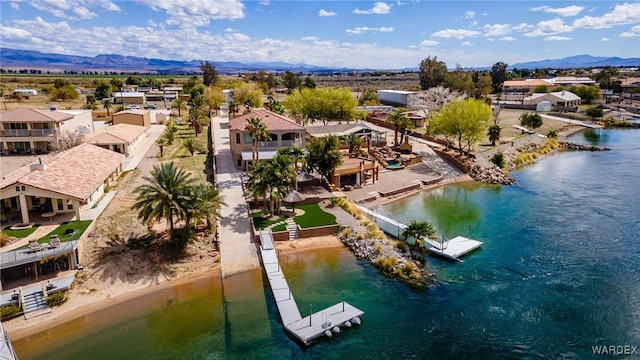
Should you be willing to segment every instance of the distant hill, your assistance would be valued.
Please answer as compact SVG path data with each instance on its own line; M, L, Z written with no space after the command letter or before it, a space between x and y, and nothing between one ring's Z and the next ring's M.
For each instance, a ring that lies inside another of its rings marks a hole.
M117 71L174 74L200 72L199 66L202 60L181 61L177 60L167 60L112 54L100 54L93 57L45 53L35 51L0 48L0 63L2 68L36 69L58 71ZM607 65L618 67L625 67L640 66L640 58L598 57L587 55L578 55L561 59L550 59L514 64L510 64L508 68L525 68L529 69L542 68L577 68L600 67ZM218 72L231 74L242 72L263 70L268 71L288 71L311 73L323 73L337 71L341 72L352 71L368 71L372 69L357 69L321 67L302 63L268 62L253 62L247 63L230 61L226 62L220 62L210 61L216 68ZM414 67L399 70L412 71L419 71ZM478 67L477 70L488 69ZM380 70L393 70L391 69L376 69Z
M200 72L199 66L202 60L181 61L177 60L167 60L112 54L100 54L93 57L45 53L35 51L0 48L0 63L3 68L50 69L80 71L102 71L107 70L170 73L181 73ZM269 71L300 71L304 72L330 70L325 68L300 63L292 64L281 62L259 62L253 63L231 62L217 62L211 61L218 71L224 73L229 73L264 70Z
M596 57L588 55L577 55L575 56L567 57L560 59L548 59L508 65L510 69L516 68L523 69L547 68L560 69L581 68L598 67L602 67L607 65L615 67L640 67L640 58L601 57Z

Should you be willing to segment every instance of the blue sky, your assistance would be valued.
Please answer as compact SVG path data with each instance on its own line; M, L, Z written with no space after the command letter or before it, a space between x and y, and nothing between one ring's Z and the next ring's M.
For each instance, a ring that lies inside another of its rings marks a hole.
M464 67L490 66L499 60L511 64L534 60L553 59L582 54L601 56L640 57L640 2L592 1L426 1L408 0L382 1L180 0L143 0L121 1L99 0L0 0L0 47L89 56L107 53L174 60L194 60L257 62L279 61L337 67L391 69L417 66L426 56L436 56L451 68L458 64Z

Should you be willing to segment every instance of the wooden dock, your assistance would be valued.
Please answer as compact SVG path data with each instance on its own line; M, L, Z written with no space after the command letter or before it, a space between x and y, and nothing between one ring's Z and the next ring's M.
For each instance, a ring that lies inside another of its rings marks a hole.
M479 248L483 245L483 242L466 237L458 236L452 239L440 241L429 239L424 239L424 243L428 245L427 250L434 254L444 257L448 259L463 262L460 258L466 254ZM386 216L364 207L357 205L359 209L370 216L382 230L399 239L403 230L406 229L407 225ZM385 226L381 226L380 222L383 222Z
M260 250L263 264L284 328L305 345L309 345L314 340L323 336L331 336L340 332L340 327L345 326L358 325L364 312L343 301L327 308L323 309L303 318L292 294L287 281L280 267L276 252L273 245L273 238L270 232L260 234L261 245Z

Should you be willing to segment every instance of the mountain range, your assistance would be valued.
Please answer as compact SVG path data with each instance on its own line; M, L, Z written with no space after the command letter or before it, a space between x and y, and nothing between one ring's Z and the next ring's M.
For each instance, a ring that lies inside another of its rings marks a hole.
M202 60L194 60L188 61L153 59L143 57L127 56L115 54L100 54L93 57L46 53L35 51L0 48L0 66L4 69L35 69L53 71L116 71L150 73L174 74L200 72L199 66ZM600 67L608 65L615 67L629 67L640 66L640 58L598 57L587 55L579 55L558 59L549 59L508 65L510 69L517 68L522 69L551 68L558 69ZM259 70L272 71L289 71L309 73L321 73L339 71L370 71L371 69L330 68L300 63L270 62L236 62L232 61L222 62L211 61L218 72L227 74ZM399 69L407 71L417 71L417 67L413 68Z

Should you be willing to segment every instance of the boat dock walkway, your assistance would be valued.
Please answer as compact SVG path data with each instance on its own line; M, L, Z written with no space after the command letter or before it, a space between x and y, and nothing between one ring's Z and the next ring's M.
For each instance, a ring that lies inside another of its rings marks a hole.
M425 244L430 245L427 249L432 253L453 260L462 262L461 257L466 254L481 247L483 242L466 237L459 236L448 240L438 241L431 239L424 239ZM379 226L382 230L398 238L401 238L401 232L408 226L396 220L359 205L355 205L366 214L372 217L376 224L381 225L377 220L379 220L395 228L396 234L386 226Z
M305 345L309 345L314 340L322 336L330 337L339 332L342 325L349 327L353 324L360 324L360 317L365 313L344 301L317 312L303 318L280 266L276 251L273 245L273 238L271 232L260 234L261 245L260 250L263 264L284 328Z

